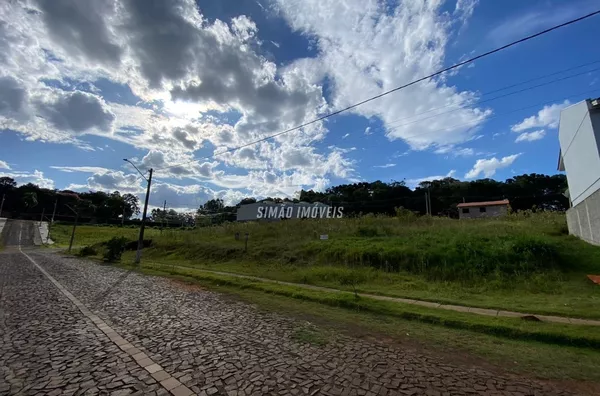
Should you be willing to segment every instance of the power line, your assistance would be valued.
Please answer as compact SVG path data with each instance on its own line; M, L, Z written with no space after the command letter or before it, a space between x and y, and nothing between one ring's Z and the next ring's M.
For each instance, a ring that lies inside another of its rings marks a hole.
M317 118L299 125L277 133L240 146L234 147L213 155L207 158L214 158L215 156L238 150L261 142L266 141L290 132L295 131L339 114L343 113L370 102L421 82L443 74L447 72L501 51L559 29L587 19L600 13L600 9L580 17L552 27L512 42L450 66L433 73L364 100L336 111L329 113ZM172 165L158 170L164 170L202 160L203 159L197 159L183 163Z
M557 98L527 106L496 114L487 118L487 120L494 119L525 110L557 102L592 93L598 91L594 89L573 94L565 97ZM408 139L441 132L451 131L458 128L465 127L471 127L470 130L476 127L480 121L476 120L464 124L454 125L444 129L429 131L402 137L404 139ZM181 166L185 164L179 164L164 168L162 170L177 166ZM402 125L388 130L389 131L393 131L399 129ZM187 162L190 163L201 160L200 159ZM165 182L167 181L163 180L161 181ZM297 186L303 186L302 184Z
M600 63L600 60L590 62L548 74L540 76L516 83L512 84L480 94L482 96L489 95L532 82L575 70L585 67ZM427 114L434 111L454 106L455 104L452 103L447 105L434 108L418 113L408 117L401 117L390 121L387 125L393 124L398 121L409 120L417 117L421 115ZM483 101L477 101L471 104L483 103ZM588 73L597 69L586 71L582 74ZM529 88L533 89L539 86L535 86ZM486 101L495 100L493 99L486 99ZM573 76L578 76L579 74Z
M565 97L557 98L543 102L538 103L501 113L499 113L487 118L487 120L496 118L517 112L544 105L550 104L555 102L572 98L587 94L594 92L597 92L597 90L591 90L582 92ZM418 137L429 134L442 132L451 131L458 128L470 126L473 124L477 125L481 121L477 120L463 124L455 125L444 129L424 132L419 133L414 135L404 136L401 138L406 139ZM398 129L403 125L392 128L387 131L393 131Z
M587 70L583 72L553 80L540 84L525 88L487 99L476 102L472 104L481 104L528 91L537 88L552 84L558 82L563 81L596 71L600 70L600 68L596 68L591 70ZM437 113L433 115L408 122L395 126L400 127L420 122L429 119L443 115L452 113L456 111L462 110L464 108L459 108L457 109L452 109L448 111L440 113ZM420 114L424 114L431 111L438 110L452 106L452 104L438 108L430 110L426 112ZM398 121L402 121L402 119L398 119L387 124L388 127L394 125L394 123ZM414 115L408 119L416 117Z

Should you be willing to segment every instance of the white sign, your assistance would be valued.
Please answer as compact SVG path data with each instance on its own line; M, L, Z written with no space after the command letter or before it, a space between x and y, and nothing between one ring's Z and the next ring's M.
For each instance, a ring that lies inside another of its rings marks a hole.
M326 234L324 235L320 235L320 239L323 240L328 240L328 235Z
M315 206L266 206L264 207L259 207L257 213L257 219L278 219L301 218L343 218L343 207Z

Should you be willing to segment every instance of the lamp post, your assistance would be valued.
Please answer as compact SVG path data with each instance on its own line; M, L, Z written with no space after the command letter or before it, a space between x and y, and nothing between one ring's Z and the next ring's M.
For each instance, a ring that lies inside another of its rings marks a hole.
M149 177L147 178L132 162L125 158L124 161L132 165L138 172L147 182L147 188L144 207L142 217L139 235L137 250L135 260L135 264L139 264L141 259L141 253L143 246L143 241L145 226L148 205L150 192L151 183L152 179L153 169L149 169Z

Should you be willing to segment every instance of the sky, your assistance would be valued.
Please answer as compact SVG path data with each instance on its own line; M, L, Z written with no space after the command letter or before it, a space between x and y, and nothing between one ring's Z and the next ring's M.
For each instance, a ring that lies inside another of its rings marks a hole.
M233 205L245 197L295 197L301 189L323 190L330 186L363 181L403 181L412 188L422 181L450 176L460 180L487 178L502 180L524 173L556 174L559 145L557 127L561 109L585 99L600 96L600 51L596 40L599 16L577 23L289 133L268 137L361 101L517 39L600 8L598 0L430 0L220 0L175 0L21 1L11 0L0 3L0 176L13 177L19 184L30 182L48 188L145 194L146 183L125 158L144 171L154 169L150 205L189 210L215 197Z

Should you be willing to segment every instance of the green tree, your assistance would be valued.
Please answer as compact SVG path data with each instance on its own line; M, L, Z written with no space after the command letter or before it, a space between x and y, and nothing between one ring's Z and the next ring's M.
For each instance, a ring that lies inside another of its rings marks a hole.
M212 199L208 201L203 205L200 206L197 212L199 214L210 214L221 213L223 210L225 206L224 207L224 202L222 199L216 198L218 199Z
M37 193L33 192L28 192L23 195L23 203L26 209L30 209L38 205Z

